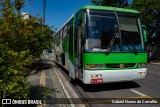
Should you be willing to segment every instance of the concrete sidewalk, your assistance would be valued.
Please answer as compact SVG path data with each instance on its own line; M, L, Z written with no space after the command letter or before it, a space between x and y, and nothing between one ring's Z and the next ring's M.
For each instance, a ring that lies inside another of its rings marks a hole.
M41 66L39 67L41 68L35 67L36 69L32 71L29 77L28 76L28 80L31 84L30 93L30 99L42 99L42 105L37 105L37 107L85 107L85 105L83 104L74 104L72 100L73 99L79 99L78 95L77 95L68 82L64 76L61 72L53 62L46 61L42 63L44 64L37 64ZM35 66L37 66L36 64Z
M149 63L151 64L160 65L160 61L158 60L154 60L156 61L150 61Z

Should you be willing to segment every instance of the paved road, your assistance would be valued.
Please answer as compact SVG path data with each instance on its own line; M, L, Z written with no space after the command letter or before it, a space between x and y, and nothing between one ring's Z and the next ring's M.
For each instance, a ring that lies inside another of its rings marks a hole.
M158 65L148 64L148 70L146 78L143 80L139 80L128 82L111 83L94 85L84 85L82 82L78 81L77 85L74 87L73 85L74 90L78 93L79 96L87 99L88 98L156 98L160 98L160 66ZM111 107L148 107L160 107L160 104L106 104L108 105L100 104L91 104L91 106L98 107L102 107L106 106ZM64 72L65 71L61 69L61 71L62 71ZM90 102L93 103L95 102Z

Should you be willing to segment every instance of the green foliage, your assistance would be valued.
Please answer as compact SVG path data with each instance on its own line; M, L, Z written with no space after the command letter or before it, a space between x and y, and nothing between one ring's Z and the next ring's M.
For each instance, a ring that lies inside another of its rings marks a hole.
M108 6L121 7L127 7L128 5L128 0L91 0L91 2L95 5Z
M29 67L35 57L39 57L44 49L51 46L52 40L53 31L46 25L42 25L43 20L35 17L31 17L31 15L29 19L24 19L22 15L18 13L15 12L16 9L18 12L23 5L25 3L21 1L19 5L18 2L23 0L18 0L12 1L6 0L4 1L0 1L1 16L0 19L0 95L3 95L3 97L18 98L27 98L28 96L29 85L27 82L26 78L28 75L30 70Z
M133 0L132 4L132 8L137 9L141 14L142 19L142 23L146 25L148 33L148 44L154 43L156 44L160 44L160 5L159 0Z

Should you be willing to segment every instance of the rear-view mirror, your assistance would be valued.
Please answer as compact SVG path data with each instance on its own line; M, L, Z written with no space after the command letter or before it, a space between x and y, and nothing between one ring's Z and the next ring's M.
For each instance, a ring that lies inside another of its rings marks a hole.
M143 33L144 41L147 42L147 35L146 26L144 25L142 25L142 29Z

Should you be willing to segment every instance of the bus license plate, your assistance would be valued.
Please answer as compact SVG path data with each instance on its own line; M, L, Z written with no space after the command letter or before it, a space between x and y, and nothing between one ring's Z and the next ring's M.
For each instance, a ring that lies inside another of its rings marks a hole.
M91 79L91 83L103 83L103 79L102 78L99 78L95 79Z

